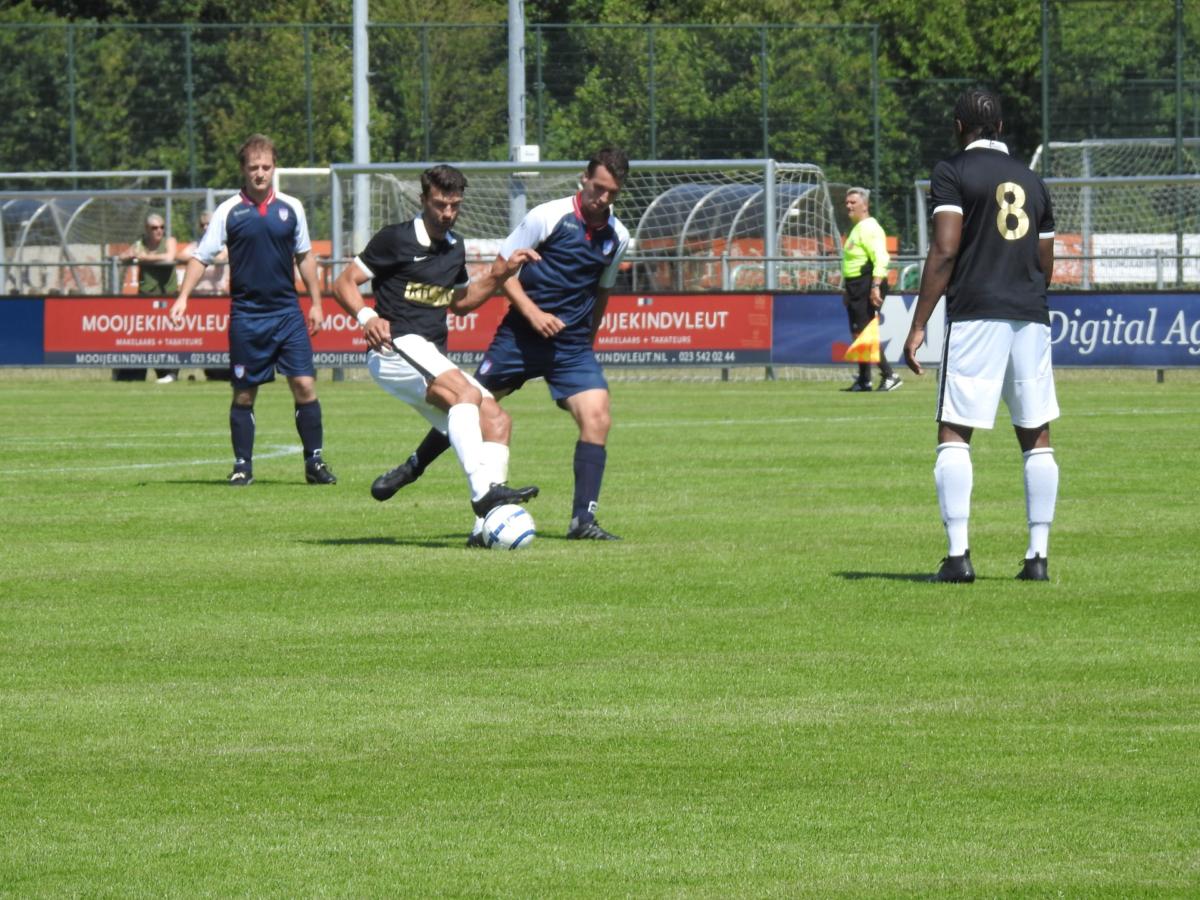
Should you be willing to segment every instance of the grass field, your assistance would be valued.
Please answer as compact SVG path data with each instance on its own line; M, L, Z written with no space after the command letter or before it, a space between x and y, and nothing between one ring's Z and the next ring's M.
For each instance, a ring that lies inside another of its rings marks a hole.
M1200 893L1200 539L1198 373L1075 373L1059 378L1064 418L1053 428L1062 478L1047 585L1014 582L1026 541L1020 457L1008 426L976 435L972 554L980 580L969 586L923 584L945 551L933 487L933 379L913 379L894 395L844 395L836 382L614 383L615 420L600 520L625 541L582 545L562 540L569 516L573 426L536 385L514 397L513 482L540 484L537 543L526 553L502 554L462 549L469 518L461 475L450 457L386 505L368 497L370 479L399 461L422 433L418 417L365 382L322 384L328 457L341 482L331 489L305 486L286 387L273 384L260 393L256 485L228 489L227 386L0 381L5 453L0 464L0 893L11 896L577 896L1194 895Z

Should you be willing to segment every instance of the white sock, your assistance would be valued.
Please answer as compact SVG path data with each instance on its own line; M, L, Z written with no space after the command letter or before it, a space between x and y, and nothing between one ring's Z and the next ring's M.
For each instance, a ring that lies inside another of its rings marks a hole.
M1047 558L1048 537L1055 510L1059 473L1052 447L1034 449L1024 453L1024 480L1029 531L1029 544L1026 555L1027 559L1037 556Z
M453 405L448 412L447 434L470 486L472 500L478 500L486 494L490 487L489 472L483 462L483 441L480 429L480 415L478 406L467 403Z
M492 483L506 483L508 478L509 449L507 445L489 441L483 441L481 449L481 463L487 470Z
M934 473L940 509L947 535L949 556L961 556L969 549L968 538L968 525L970 510L970 500L973 482L973 469L968 444L959 442L946 442L938 445Z

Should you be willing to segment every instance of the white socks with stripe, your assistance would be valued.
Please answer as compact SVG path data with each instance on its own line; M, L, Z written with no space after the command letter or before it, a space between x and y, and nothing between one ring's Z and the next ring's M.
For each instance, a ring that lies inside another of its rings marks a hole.
M968 525L973 477L973 471L969 445L961 442L946 442L938 445L934 473L940 509L948 540L948 556L961 556L969 549L968 538Z
M1034 449L1024 453L1024 481L1029 532L1029 544L1025 559L1036 556L1047 558L1048 537L1055 510L1059 472L1052 447Z

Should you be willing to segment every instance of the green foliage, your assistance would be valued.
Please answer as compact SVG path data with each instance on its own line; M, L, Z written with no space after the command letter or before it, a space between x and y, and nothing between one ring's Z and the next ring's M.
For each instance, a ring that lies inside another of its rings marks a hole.
M637 158L760 157L820 163L835 181L880 183L874 209L890 230L902 230L912 183L955 147L949 111L962 88L977 84L997 89L1005 99L1008 144L1027 159L1042 140L1041 0L823 0L797 5L781 0L549 0L527 7L527 129L547 159L583 156L599 143L624 143ZM24 0L0 10L0 26L73 23L73 30L0 27L0 74L11 113L0 120L0 156L10 168L67 167L73 154L79 168L169 167L180 185L236 185L232 151L251 130L267 131L279 142L283 165L326 164L352 157L350 5L343 0L307 0L247 7L225 0L126 1L109 5ZM437 8L438 25L417 0L381 0L370 5L371 153L376 160L503 159L508 155L506 4L500 0L454 0ZM1051 83L1048 107L1053 139L1174 134L1176 127L1174 5L1170 0L1074 2L1050 3ZM1184 11L1185 128L1199 130L1200 9L1189 3Z
M321 383L329 459L342 480L332 489L305 486L287 387L269 384L259 393L257 484L243 491L226 488L228 385L4 381L0 399L7 440L0 489L0 690L2 767L0 893L16 896L490 896L541 897L1184 896L1194 893L1200 783L1194 759L1200 700L1200 607L1196 602L1200 524L1185 488L1193 483L1196 373L1083 372L1059 377L1064 417L1053 427L1063 479L1050 553L1051 584L1014 582L1026 539L1020 456L1008 428L976 433L972 549L980 579L971 587L923 584L945 547L932 478L934 382L911 377L899 393L846 396L832 382L617 383L601 520L626 540L605 546L565 542L575 425L534 385L505 400L514 416L513 479L543 487L530 507L541 531L531 550L511 555L462 548L471 519L458 466L447 457L386 505L369 499L370 479L400 460L425 430L424 421L367 382Z

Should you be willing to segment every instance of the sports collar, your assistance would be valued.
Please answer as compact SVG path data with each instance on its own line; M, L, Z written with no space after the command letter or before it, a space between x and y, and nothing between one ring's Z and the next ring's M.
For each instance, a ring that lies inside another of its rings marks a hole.
M418 214L413 220L415 233L418 243L423 247L428 248L432 246L432 239L424 222L422 214ZM447 231L444 237L445 242L451 245L455 244L457 240L451 232Z
M589 225L582 212L581 201L581 192L577 192L573 199L573 207L576 218L584 225L587 238L592 239L594 232L601 231L611 227L611 223L612 213L610 208L604 224L596 229Z
M248 204L256 207L260 216L265 216L270 203L273 202L276 197L274 189L270 189L265 199L260 203L256 203L246 192L244 187L241 192L242 201Z
M1008 154L1008 148L1004 142L985 139L979 139L967 145L963 150L982 149L989 149L999 151Z

